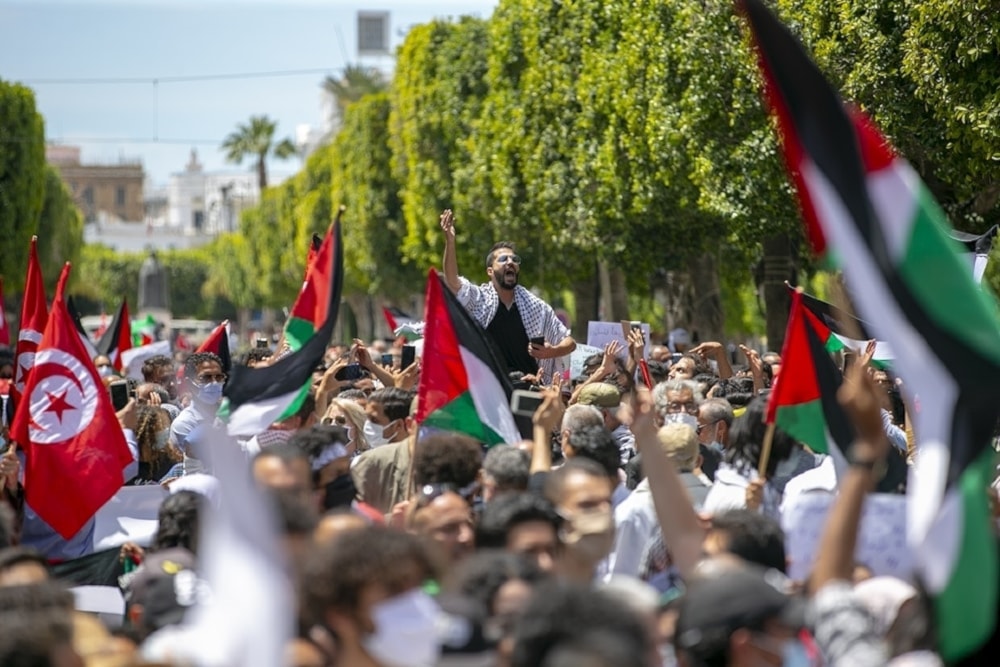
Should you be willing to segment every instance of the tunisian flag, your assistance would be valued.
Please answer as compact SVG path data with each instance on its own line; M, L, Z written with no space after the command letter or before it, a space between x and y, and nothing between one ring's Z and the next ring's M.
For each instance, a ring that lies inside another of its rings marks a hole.
M3 287L2 278L0 278L0 345L10 346L10 333L8 324L6 318L4 303Z
M26 500L39 516L64 538L70 539L123 485L123 468L133 460L110 399L76 330L65 304L64 291L70 269L67 262L60 277L51 314L34 358L34 368L28 379L11 428L11 438L25 450L26 462L24 476Z
M24 391L25 382L32 367L35 352L41 340L48 318L48 312L42 275L37 253L37 236L33 236L30 244L29 259L25 283L25 289L19 323L19 332L16 350L16 359L14 393L19 400Z

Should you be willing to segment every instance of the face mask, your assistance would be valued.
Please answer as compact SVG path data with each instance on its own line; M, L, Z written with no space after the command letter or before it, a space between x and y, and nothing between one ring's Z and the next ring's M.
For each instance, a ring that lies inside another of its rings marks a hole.
M348 473L338 477L326 484L325 488L324 503L324 509L329 510L338 507L349 507L356 496L356 488L354 484L352 476Z
M170 433L169 428L161 431L157 432L154 445L154 450L160 451L166 448L168 444L169 440Z
M366 420L363 429L366 441L370 447L375 447L389 443L388 439L384 434L389 425L382 426L374 423L370 420Z
M811 664L807 651L801 641L796 640L792 640L785 643L782 653L782 663L783 667L809 667Z
M223 384L221 383L212 382L205 385L200 388L197 395L199 402L209 405L217 405L222 402Z
M567 548L578 554L587 560L596 562L608 555L614 545L615 530L613 517L611 509L603 509L583 511L579 512L568 519L568 525L560 531L560 538Z
M421 590L417 589L376 604L372 610L372 619L375 625L375 632L363 640L365 650L383 667L431 667L437 663L440 651L436 628L440 611L433 599Z
M698 422L696 417L685 412L676 413L668 414L665 419L665 424L678 423L686 425L695 430L697 430Z
M106 366L101 366L97 369L100 377L105 378L113 375L114 370L113 367L105 365Z

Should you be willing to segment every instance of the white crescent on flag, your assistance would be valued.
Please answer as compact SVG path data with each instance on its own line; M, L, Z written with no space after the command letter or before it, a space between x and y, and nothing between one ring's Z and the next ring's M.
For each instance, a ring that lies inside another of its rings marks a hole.
M35 354L35 368L41 375L30 396L30 416L29 429L30 441L34 444L60 444L71 440L89 426L95 415L98 402L98 387L83 363L74 356L55 348L49 348Z
M15 376L15 389L20 394L24 392L25 384L29 372L33 367L35 352L42 339L42 333L31 329L25 329L20 331L18 337L20 352L17 357L16 361Z

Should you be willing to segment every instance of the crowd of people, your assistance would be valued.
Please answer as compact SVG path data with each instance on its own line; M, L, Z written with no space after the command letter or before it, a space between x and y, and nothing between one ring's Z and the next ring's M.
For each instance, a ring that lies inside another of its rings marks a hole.
M214 353L148 358L130 401L117 414L134 459L123 471L124 486L158 484L168 488L155 535L147 545L125 542L115 554L126 604L125 616L109 627L74 609L74 598L56 576L58 565L87 555L92 524L68 541L53 532L23 502L23 450L11 447L0 459L0 666L186 664L192 653L172 630L188 621L211 587L200 571L205 541L199 528L220 499L211 448L239 446L257 488L279 516L282 571L294 596L294 635L287 640L284 664L297 667L416 667L441 664L552 667L826 665L832 667L941 665L929 601L917 582L878 573L855 557L862 505L870 492L901 494L915 451L894 380L862 361L851 368L837 397L858 433L845 469L835 472L829 457L811 451L777 428L765 449L764 411L771 384L791 372L777 353L742 348L740 357L719 342L688 345L682 335L648 347L639 328L585 361L580 377L568 377L557 364L576 344L545 303L518 286L520 260L511 244L497 244L486 258L489 282L479 287L459 278L454 260L454 218L449 210L440 219L446 235L445 282L498 344L513 385L540 394L522 441L488 447L459 433L424 429L417 421L419 378L432 354L404 368L398 340L332 345L305 401L293 416L236 445L216 439L213 428L230 371ZM783 519L799 499L814 493L834 498L808 576L789 578ZM270 349L254 348L234 362L255 367L274 360ZM107 384L118 380L109 358L93 361ZM14 355L0 351L0 377L10 384Z

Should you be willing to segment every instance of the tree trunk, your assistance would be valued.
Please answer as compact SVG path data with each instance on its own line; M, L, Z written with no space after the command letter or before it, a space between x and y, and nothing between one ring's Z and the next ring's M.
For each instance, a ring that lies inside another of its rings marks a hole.
M262 196L267 186L266 155L259 155L257 163L257 171L260 194Z
M688 271L690 278L691 309L690 324L691 343L710 341L724 341L724 316L722 307L720 283L718 271L718 260L714 253L709 252L688 261Z
M609 281L610 285L609 296L611 321L617 321L630 319L625 272L619 268L613 268L609 270Z
M595 274L574 282L572 288L575 304L575 310L572 331L576 341L582 343L586 341L588 322L599 319L598 310L599 290L598 290L596 270Z
M793 248L788 236L772 236L764 239L763 246L764 253L763 266L763 288L766 322L767 348L772 351L780 351L783 344L791 301L790 293L784 282L795 279Z
M355 323L354 330L350 332L353 337L361 337L368 336L366 343L370 343L370 335L373 330L370 313L369 304L369 296L364 294L356 294L345 297L345 301L349 304L355 318Z

